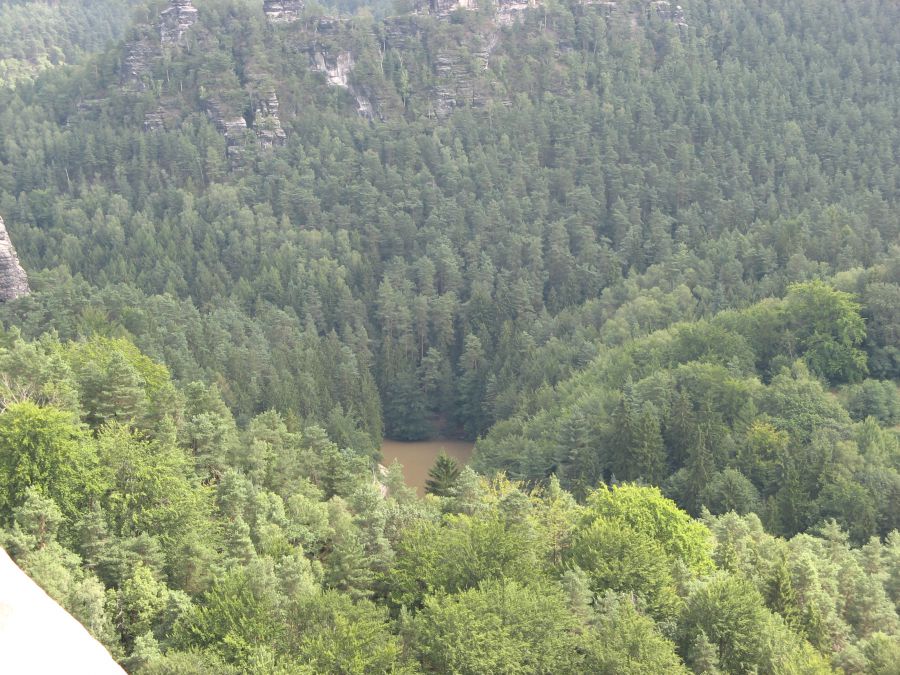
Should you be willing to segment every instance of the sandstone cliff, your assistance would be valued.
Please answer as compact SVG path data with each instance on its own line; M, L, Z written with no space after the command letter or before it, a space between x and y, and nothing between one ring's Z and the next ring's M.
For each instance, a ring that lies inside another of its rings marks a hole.
M2 218L0 218L0 301L4 302L24 296L30 292L26 274L19 262L18 257L7 232Z
M327 97L373 123L421 117L444 120L460 109L481 110L510 105L516 94L503 82L516 80L508 73L522 67L518 52L508 49L507 40L541 41L546 30L545 0L411 0L409 12L376 22L358 18L315 15L302 0L257 0L258 19L270 24L258 52L240 53L230 72L210 70L210 76L197 88L202 109L225 140L225 151L233 169L239 166L258 149L270 151L285 145L296 116L321 85L345 92ZM143 26L125 46L119 75L126 91L143 96L140 112L144 131L151 133L177 129L189 119L196 100L180 87L184 75L178 75L178 90L169 82L170 72L177 72L181 57L197 59L201 52L220 49L215 36L189 0L169 0L158 21ZM669 22L686 29L685 10L668 0L638 0L628 3L605 0L570 0L575 15L595 14L611 20L630 20L631 24ZM318 77L306 78L301 87L288 83L297 73L273 70L267 51L291 54L290 66L318 73ZM544 91L565 95L566 78L549 77L541 84ZM573 46L559 43L554 57L558 58ZM164 91L149 101L152 85ZM223 63L239 54L222 54ZM163 58L173 61L163 72ZM508 75L498 78L498 67Z
M274 23L289 23L297 20L301 15L304 5L302 0L264 0L263 6L264 12L268 20Z
M261 147L268 148L285 145L286 139L286 134L282 126L279 114L279 100L275 91L269 91L265 96L260 98L256 103L254 116L253 127Z
M160 27L159 25L161 45L168 45L178 44L186 32L196 23L198 16L198 11L192 4L191 0L171 0L169 7L160 14Z

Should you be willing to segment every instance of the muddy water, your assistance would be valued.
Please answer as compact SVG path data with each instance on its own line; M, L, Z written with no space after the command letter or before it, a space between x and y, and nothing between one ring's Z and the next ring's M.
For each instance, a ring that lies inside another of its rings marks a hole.
M385 439L380 447L383 457L383 463L386 467L396 459L403 467L403 474L408 485L415 488L420 496L424 494L425 483L428 478L428 473L442 449L451 457L455 459L461 464L467 463L472 456L474 444L466 441L448 440L436 440L413 442L402 442Z

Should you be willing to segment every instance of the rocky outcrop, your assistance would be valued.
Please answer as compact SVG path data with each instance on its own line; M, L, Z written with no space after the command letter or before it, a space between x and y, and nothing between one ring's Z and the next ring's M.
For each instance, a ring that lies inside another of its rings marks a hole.
M666 0L658 0L650 3L648 7L648 13L650 17L655 16L663 20L674 24L680 27L688 27L683 9L680 5L676 5Z
M321 16L316 19L312 25L313 30L316 34L331 35L338 33L346 26L346 22L339 18L331 16Z
M170 0L170 6L161 13L159 27L161 44L164 46L180 44L185 33L196 23L198 16L198 11L192 4L191 0Z
M597 10L604 16L610 16L618 10L618 2L595 0L583 0L582 5L586 7L591 7Z
M219 132L225 137L226 145L226 154L233 163L239 159L244 151L244 142L248 128L247 121L243 116L237 115L217 100L212 99L205 102L207 116L214 124Z
M243 140L248 127L246 121L243 117L237 116L224 119L217 126L226 139L226 154L230 159L235 160L239 158L243 153Z
M499 41L499 31L491 30L485 33L481 33L474 39L447 45L437 51L433 64L433 71L437 78L431 103L431 114L438 119L442 119L450 115L456 107L482 107L487 104L491 78L487 74L490 56Z
M30 290L25 272L19 262L18 257L1 217L0 218L0 302L6 302L29 294Z
M329 85L347 89L356 101L357 111L359 115L371 120L376 116L375 108L370 97L350 82L350 75L355 64L353 56L350 51L331 52L319 46L311 55L311 67L316 71L324 74Z
M349 75L353 68L354 62L352 55L349 51L343 51L335 53L330 53L326 51L316 51L312 57L312 65L313 69L326 75L328 83L333 86L349 88Z
M145 112L143 125L144 131L153 132L163 130L165 126L165 112L162 107L160 107L152 111Z
M151 71L152 63L158 54L157 48L146 39L140 39L126 44L121 75L121 79L123 84L133 89L142 90L146 89L146 77Z
M407 51L418 48L422 42L422 31L417 17L413 15L393 17L385 19L382 25L382 29L385 45L390 48L400 51Z
M435 116L442 119L450 115L460 102L469 100L474 94L471 77L468 70L455 53L448 51L442 51L435 57L434 70L441 83L435 87L433 105L433 111Z
M523 11L536 7L539 5L538 0L496 0L495 5L496 10L495 17L498 24L503 25L512 25Z
M257 137L259 145L264 148L270 148L284 145L286 141L286 134L282 126L279 114L279 101L275 92L271 91L268 95L257 101L254 112L253 129Z
M185 34L198 20L198 10L192 5L191 0L170 0L170 5L160 13L160 19L157 28L159 35L159 44L152 36L153 27L144 25L139 36L125 44L123 61L120 76L122 85L128 89L142 91L147 89L147 81L152 72L154 62L161 58L163 49L183 44Z
M264 0L263 5L264 12L268 20L272 23L290 23L300 18L304 5L303 0Z
M457 10L477 10L477 0L429 0L429 9L431 14L441 17L447 16Z

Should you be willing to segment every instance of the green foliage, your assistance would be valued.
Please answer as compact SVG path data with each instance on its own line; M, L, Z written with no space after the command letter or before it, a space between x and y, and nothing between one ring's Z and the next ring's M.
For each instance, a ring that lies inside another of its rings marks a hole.
M220 577L202 599L202 604L181 620L177 640L184 644L212 648L225 659L241 665L247 664L258 648L267 645L273 645L278 642L282 628L276 612L278 606L275 588L269 585L265 575L259 576L260 566L255 567L256 576L251 574L250 569L236 568Z
M336 672L361 675L365 673L402 673L414 670L405 664L399 639L392 633L386 610L367 601L354 602L346 595L332 591L316 595L311 595L298 601L288 608L289 634L287 638L288 652L295 663L301 663L311 672Z
M73 517L86 502L104 488L97 471L97 455L85 432L72 418L70 414L50 408L41 408L28 401L8 406L0 415L0 512L8 522L14 508L23 503L30 487L53 499L67 517Z
M865 337L865 322L859 314L860 305L853 300L851 295L834 289L821 282L810 282L791 286L785 300L786 324L790 339L796 339L800 351L813 371L832 381L854 381L864 376L867 371L865 353L858 347Z
M890 672L898 658L900 472L895 381L900 375L897 3L716 0L686 5L684 27L639 4L544 3L498 28L490 3L473 12L321 21L311 5L300 22L267 26L259 1L198 2L199 18L181 46L159 49L158 6L143 10L123 43L88 59L109 37L123 35L124 2L15 2L0 6L0 86L0 134L0 209L32 282L32 295L0 306L0 540L26 570L136 672L685 672ZM458 471L443 459L424 501L400 487L396 468L383 478L374 461L383 432L396 438L479 437L474 466ZM351 55L349 87L332 88L304 63ZM256 132L274 127L260 107L275 92L285 145L265 148ZM248 122L248 132L223 138L216 111ZM374 119L361 120L354 109L367 102ZM147 49L143 66L128 57Z
M430 671L464 673L577 672L579 666L574 629L574 619L565 604L564 597L556 588L536 586L524 587L513 581L503 580L486 580L477 586L456 594L428 596L422 608L403 630L409 633L412 648L425 669Z
M96 445L103 485L107 486L101 500L114 534L125 537L148 531L158 538L168 559L173 563L178 557L177 552L193 542L211 543L214 539L209 523L211 508L211 495L208 489L201 487L192 472L186 455L182 449L162 441L147 441L121 426L113 424L105 427L100 431Z
M633 593L639 600L641 606L658 621L670 618L677 612L678 600L675 584L671 570L672 563L663 547L647 531L631 529L623 520L609 520L598 518L580 532L574 542L569 557L570 564L578 566L588 574L592 590L598 595L607 590Z
M848 387L845 393L847 409L853 419L860 421L870 416L874 417L882 424L890 426L900 422L900 395L898 395L897 386L894 382L868 379L860 383Z
M684 649L689 649L705 636L715 649L718 662L726 672L746 673L775 668L801 668L808 673L830 673L827 662L789 632L778 619L773 617L764 606L758 592L748 581L722 573L698 585L688 597L681 623L682 631L681 644ZM696 659L702 654L694 647L692 654Z
M604 519L610 524L620 523L653 539L670 558L680 560L696 573L708 573L714 568L710 554L712 542L707 528L693 520L673 502L662 495L658 488L644 487L633 485L623 485L597 489L588 497L586 519L590 523L597 519Z
M679 674L688 672L677 653L673 643L661 635L656 626L650 618L637 611L627 595L617 596L608 593L600 604L595 622L595 634L589 634L580 647L585 650L584 671L606 675L649 675L661 672ZM695 672L711 672L699 670L695 659L694 664Z
M109 42L122 34L127 26L131 9L135 3L131 0L123 2L107 0L97 2L84 0L61 0L60 2L46 3L34 1L4 3L0 11L0 85L6 86L30 82L40 71L69 63L81 61L90 53L101 51Z
M456 460L448 456L445 452L441 452L436 459L434 466L429 471L429 478L426 482L426 492L438 496L449 496L452 492L460 475L461 469Z
M399 559L392 570L389 581L392 600L398 605L415 606L421 603L426 595L442 592L452 593L475 587L481 581L501 578L526 583L542 576L540 555L533 531L527 524L512 522L494 511L479 516L459 515L445 516L441 524L426 521L415 525L404 532L396 547Z

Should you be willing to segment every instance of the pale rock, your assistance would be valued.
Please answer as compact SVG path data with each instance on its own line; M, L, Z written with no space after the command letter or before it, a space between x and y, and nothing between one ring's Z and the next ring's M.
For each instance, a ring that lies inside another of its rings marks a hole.
M300 18L304 5L303 0L264 0L263 5L263 10L268 20L272 23L290 23L295 21Z
M179 44L187 31L196 23L198 16L198 11L192 4L191 0L170 0L170 6L160 14L160 38L162 46Z
M316 51L313 57L313 68L317 71L325 74L330 85L345 88L349 88L349 75L353 68L354 62L352 55L349 51L345 51L339 52L335 55L322 51Z
M28 295L30 291L26 274L20 263L15 249L10 239L2 218L0 218L0 302L4 302Z
M284 145L286 141L286 134L282 126L279 114L279 103L276 92L271 91L268 95L257 102L254 113L253 129L257 136L259 145L264 148L270 148Z

